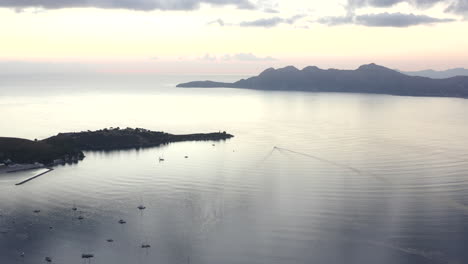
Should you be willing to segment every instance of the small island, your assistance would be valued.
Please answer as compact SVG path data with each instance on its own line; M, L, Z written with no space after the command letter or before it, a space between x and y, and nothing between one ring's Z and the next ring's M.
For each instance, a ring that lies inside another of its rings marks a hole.
M16 138L10 138L0 137L0 170L4 170L17 166L16 170L41 167L42 164L51 165L60 164L68 162L76 162L85 158L83 151L90 150L115 150L122 149L154 147L170 143L186 141L218 141L230 139L234 136L225 132L203 133L178 135L162 132L158 132L140 128L128 128L122 129L118 128L108 128L95 131L87 131L66 133L62 133L43 140L31 140ZM24 164L20 167L16 164Z

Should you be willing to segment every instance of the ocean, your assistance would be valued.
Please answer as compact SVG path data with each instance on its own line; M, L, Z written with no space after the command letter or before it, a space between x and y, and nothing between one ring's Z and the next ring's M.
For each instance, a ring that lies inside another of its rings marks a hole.
M83 263L82 254L94 254L91 263L269 264L304 263L352 264L373 263L468 263L468 253L465 249L468 239L468 100L455 98L434 98L360 94L255 91L238 89L201 89L175 88L177 83L195 80L233 81L246 76L191 76L104 75L38 76L33 77L7 76L0 81L0 136L43 139L61 132L93 130L109 127L138 127L177 134L225 131L234 135L233 139L221 142L182 142L151 148L114 151L86 151L86 159L76 164L59 166L53 171L22 186L14 185L39 171L0 174L0 263L43 263L48 256L56 263Z

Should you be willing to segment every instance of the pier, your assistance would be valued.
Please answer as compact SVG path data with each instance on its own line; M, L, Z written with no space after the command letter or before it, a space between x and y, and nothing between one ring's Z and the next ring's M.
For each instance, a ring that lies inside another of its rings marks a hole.
M42 176L54 170L55 169L49 168L48 169L48 170L44 172L27 179L23 181L16 184L15 185L17 186L22 185L41 176Z

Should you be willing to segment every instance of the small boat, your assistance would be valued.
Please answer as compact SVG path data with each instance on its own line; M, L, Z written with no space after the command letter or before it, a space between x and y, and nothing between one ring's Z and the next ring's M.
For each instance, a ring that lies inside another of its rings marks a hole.
M33 212L37 214L41 212L41 210L34 210Z
M120 219L118 223L121 224L126 224L126 220L125 222L122 218L121 221Z
M114 240L112 239L107 239L106 241L110 243L114 242Z
M141 248L148 249L146 248L151 248L151 245L150 245L146 243L145 243L141 245Z
M92 254L82 254L82 258L85 259L89 259L94 257L94 255Z
M141 205L137 207L139 210L144 210L147 208L145 206Z
M159 163L160 162L164 161L164 158L160 157L159 159Z
M52 258L50 257L45 257L45 261L49 263L53 262L52 261Z
M185 156L186 160L188 157L189 156Z

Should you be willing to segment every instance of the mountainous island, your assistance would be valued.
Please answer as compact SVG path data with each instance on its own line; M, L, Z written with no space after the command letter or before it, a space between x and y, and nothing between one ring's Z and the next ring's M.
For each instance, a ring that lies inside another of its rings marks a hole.
M110 150L136 148L152 147L175 142L188 141L216 141L225 140L233 137L233 135L223 132L210 133L204 134L200 133L196 134L176 135L163 132L157 132L139 128L128 128L124 129L116 128L112 128L93 131L87 131L72 133L61 133L55 136L42 140L35 140L33 141L25 139L0 137L0 163L26 163L31 164L37 162L44 164L50 164L68 162L82 160L84 157L83 151L88 150Z
M431 69L419 71L406 72L400 71L404 74L412 76L417 76L426 77L434 79L442 79L454 77L459 76L468 76L468 69L460 68L454 68L452 69L451 69L440 71L433 70Z
M324 92L359 93L384 94L406 96L456 97L463 98L468 98L468 76L458 76L450 78L440 79L433 79L425 77L413 76L406 75L400 72L381 66L374 64L361 65L357 70L343 70L331 69L325 70L314 66L310 66L300 70L292 66L278 69L269 68L257 76L231 83L227 83L208 81L196 81L177 85L177 87L190 88L214 88L219 87L264 90L293 91Z

